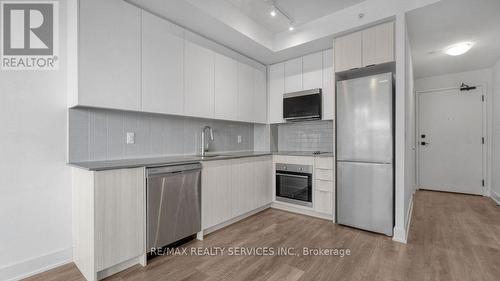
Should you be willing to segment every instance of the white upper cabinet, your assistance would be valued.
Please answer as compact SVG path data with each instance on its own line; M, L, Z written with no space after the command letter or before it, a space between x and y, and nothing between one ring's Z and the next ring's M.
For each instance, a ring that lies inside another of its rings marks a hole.
M340 72L353 69L380 64L388 62L394 61L394 22L388 22L357 32L344 36L335 39L335 72Z
M302 57L298 57L300 58L293 59L285 62L285 93L300 91L303 89L302 70Z
M322 71L323 78L322 91L323 99L322 103L323 107L322 114L322 120L333 120L335 113L335 82L333 66L333 49L329 49L324 51L323 52L323 73Z
M283 123L283 95L285 91L284 86L285 75L284 70L284 63L280 63L269 66L269 123L273 124L278 123Z
M80 0L69 4L68 30L77 36L68 41L68 107L82 106L137 111L246 122L267 123L268 117L267 78L264 66L219 44L187 30L164 19L121 0ZM301 64L295 71L301 71Z
M266 73L264 70L254 69L254 121L257 123L267 123L268 121L267 115L268 111L268 103L266 81Z
M366 29L362 31L363 43L363 66L368 66L383 63L394 61L394 22L390 22L384 24L378 25L374 27Z
M141 9L121 0L110 0L106 1L92 0L80 1L79 7L78 24L78 86L75 103L69 106L80 105L129 110L140 110L141 96Z
M317 88L322 88L323 82L323 52L317 52L303 57L303 90L307 90Z
M215 53L212 51L195 43L185 40L185 113L189 116L209 118L214 118L214 61Z
M184 63L184 33L183 29L167 21L144 11L142 13L142 110L148 112L182 115L184 112L184 91L183 87Z
M238 120L238 62L235 60L225 56L215 53L215 108L214 117L218 119L231 120Z
M238 63L238 120L246 122L254 122L254 85L253 68L250 66L242 63Z
M338 72L354 69L362 67L362 32L357 32L341 37L335 39L335 71Z

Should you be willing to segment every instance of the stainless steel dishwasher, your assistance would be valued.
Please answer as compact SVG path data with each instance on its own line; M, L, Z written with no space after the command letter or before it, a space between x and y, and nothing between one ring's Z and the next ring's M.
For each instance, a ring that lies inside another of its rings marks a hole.
M177 241L195 234L201 230L201 163L191 163L189 164L149 168L146 170L147 176L147 239L148 253L154 249L163 247Z

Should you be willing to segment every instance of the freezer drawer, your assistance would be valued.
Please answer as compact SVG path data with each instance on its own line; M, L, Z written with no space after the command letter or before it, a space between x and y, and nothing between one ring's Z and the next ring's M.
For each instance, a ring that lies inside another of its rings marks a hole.
M392 164L357 163L350 162L337 162L337 223L392 236L393 232L393 223L394 219L393 210L393 168Z
M392 82L392 73L378 75L337 82L337 121L336 125L337 143L337 160L341 160L392 163L393 159L393 105Z

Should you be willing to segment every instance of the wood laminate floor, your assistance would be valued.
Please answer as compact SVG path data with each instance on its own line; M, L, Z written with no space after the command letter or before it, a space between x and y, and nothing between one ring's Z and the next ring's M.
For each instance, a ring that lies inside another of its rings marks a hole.
M147 267L136 266L106 279L121 281L152 280L420 280L500 280L500 207L496 206L492 200L486 197L426 191L419 191L415 194L413 214L408 244L395 243L388 237L333 224L327 221L273 209L269 209L207 236L204 241L193 241L183 246L189 249L199 247L293 247L297 252L301 252L303 247L316 248L339 248L350 249L350 256L235 256L226 255L210 256L163 256L151 260ZM32 277L27 280L45 280L84 281L83 277L72 263Z

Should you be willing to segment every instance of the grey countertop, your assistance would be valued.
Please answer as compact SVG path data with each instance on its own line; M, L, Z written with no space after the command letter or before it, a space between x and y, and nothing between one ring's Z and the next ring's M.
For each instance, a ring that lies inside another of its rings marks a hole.
M295 152L291 151L273 152L257 152L249 151L247 152L219 153L207 154L209 157L194 156L196 155L158 157L152 158L122 159L116 160L94 161L81 162L67 163L71 166L91 171L96 171L118 169L144 167L154 167L168 165L175 165L196 162L209 161L233 159L237 158L252 157L271 155L284 155L299 156L322 157L332 157L334 153L326 153L315 155L310 152Z
M272 152L273 155L295 156L299 156L316 157L332 157L335 155L331 152L322 152L319 154L313 154L313 152L297 151L280 151L276 152Z

